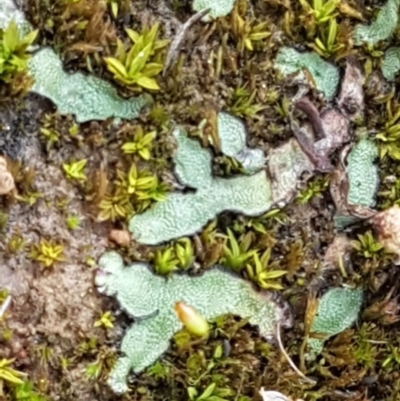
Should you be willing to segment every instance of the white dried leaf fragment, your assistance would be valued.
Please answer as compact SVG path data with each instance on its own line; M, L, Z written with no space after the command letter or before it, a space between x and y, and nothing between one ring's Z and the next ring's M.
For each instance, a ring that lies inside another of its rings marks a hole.
M298 399L294 400L281 393L277 391L267 391L262 388L259 392L263 400L264 401L304 401L300 399Z
M377 232L379 241L384 247L386 251L396 254L400 258L400 207L397 205L389 208L376 214L371 221L374 228Z
M0 195L4 195L9 193L15 188L15 184L14 179L12 175L9 171L7 167L7 163L5 159L5 158L0 156Z

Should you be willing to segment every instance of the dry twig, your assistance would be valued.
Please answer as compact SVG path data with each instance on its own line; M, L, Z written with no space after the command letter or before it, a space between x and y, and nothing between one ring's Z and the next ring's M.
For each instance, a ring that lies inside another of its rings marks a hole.
M191 26L193 25L207 14L212 10L208 8L198 12L188 19L185 23L181 25L170 46L166 59L163 71L163 76L164 76L173 63L177 58L181 47L184 40Z

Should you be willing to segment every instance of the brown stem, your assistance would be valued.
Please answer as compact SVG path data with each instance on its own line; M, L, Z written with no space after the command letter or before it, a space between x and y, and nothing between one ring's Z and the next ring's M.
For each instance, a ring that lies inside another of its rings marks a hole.
M315 134L318 139L325 138L326 136L320 116L319 112L315 106L308 98L304 97L295 102L295 107L303 112L307 116L311 123Z
M188 32L192 25L193 25L207 14L212 10L208 8L198 12L188 19L185 23L181 25L175 37L171 43L166 59L164 66L163 73L164 77L166 73L171 66L177 57L180 49L185 38Z
M308 138L306 134L304 134L293 119L294 118L290 117L290 123L292 131L295 136L300 147L302 151L306 154L317 170L323 173L330 172L334 169L330 162L328 158L324 157L319 157L316 153L314 149L314 145L312 141Z

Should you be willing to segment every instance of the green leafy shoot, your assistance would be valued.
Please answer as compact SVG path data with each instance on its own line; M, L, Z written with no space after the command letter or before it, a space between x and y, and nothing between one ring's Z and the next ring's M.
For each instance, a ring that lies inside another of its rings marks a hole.
M371 368L373 367L376 361L377 355L379 352L379 346L373 339L373 330L371 330L371 326L366 323L362 323L360 328L353 336L353 343L351 347L351 351L355 358L357 362L364 367Z
M167 193L169 189L167 185L159 181L158 177L155 177L155 178L152 185L144 192L143 191L137 194L137 196L138 200L143 201L164 201L166 197L166 193Z
M170 373L170 367L157 361L153 365L148 368L146 373L150 376L155 377L153 378L165 380L169 377Z
M357 235L359 241L354 241L353 244L354 249L356 249L360 255L367 259L374 258L383 250L383 245L376 241L373 236L371 230L365 233L367 234L361 235L362 234Z
M388 347L389 349L389 354L386 358L382 363L382 368L385 368L386 371L396 370L397 368L400 364L400 348L389 345Z
M195 387L188 387L187 391L190 401L227 401L231 399L232 395L234 395L234 391L228 388L224 388L218 389L216 383L211 383L200 395L199 392Z
M274 106L274 109L278 115L279 114L282 117L288 117L290 113L290 102L291 102L287 96L283 95L276 103ZM279 132L279 131L280 130L276 131Z
M8 298L10 294L8 289L0 289L0 305Z
M90 363L86 366L85 373L86 377L90 380L94 380L100 377L100 376L102 372L103 366L101 362L102 361L96 361L92 363Z
M223 256L221 262L225 265L233 269L234 271L239 272L245 267L247 261L256 254L256 250L248 250L250 244L244 241L239 245L232 231L228 227L228 244L224 244L224 251Z
M21 39L18 28L14 20L12 20L5 31L0 28L0 80L10 83L17 73L25 73L27 69L27 61L30 56L27 52L28 47L34 42L37 36L38 32L37 30L31 32Z
M321 36L316 38L314 43L310 45L320 56L325 57L329 57L345 47L344 43L337 43L338 31L338 25L335 17L329 20L329 25L325 29L321 29Z
M185 269L189 267L192 263L194 259L194 252L192 244L189 238L183 238L178 241L175 244L174 251L175 249L176 258L177 258L179 262L179 266L181 269Z
M277 261L270 263L271 253L272 249L268 248L262 255L260 259L258 252L254 254L253 257L252 263L248 263L246 266L246 272L250 279L264 289L270 289L279 290L283 289L282 285L277 280L289 272L283 270L279 270L275 269L280 265Z
M24 194L20 195L16 194L15 198L20 201L28 204L31 206L32 206L39 200L37 199L43 198L44 195L42 193L34 191L29 191L29 190Z
M168 129L170 125L170 117L166 107L156 103L153 106L149 112L148 116L151 122L157 126Z
M231 113L239 117L245 117L245 116L253 118L260 112L269 106L264 106L255 102L255 98L257 94L257 90L255 88L251 93L246 87L246 85L243 86L240 86L235 89L233 95L233 104L229 109Z
M391 188L385 188L381 190L380 190L379 194L382 200L380 206L381 210L384 210L394 205L400 205L400 178L397 178L393 183L387 184L391 186L389 187Z
M130 218L134 212L141 212L148 208L152 202L165 200L166 193L168 189L167 185L159 181L158 177L145 170L138 170L136 164L132 165L127 173L117 169L117 179L115 183L116 186L114 194L107 193L100 201L98 219L102 221L110 220L113 221Z
M141 126L138 126L134 135L133 141L125 143L122 148L125 154L137 154L144 160L148 160L150 159L152 143L156 135L155 131L148 133L144 133L144 132Z
M154 260L154 264L155 270L158 274L163 275L167 275L171 273L176 269L180 262L178 258L175 255L173 247L168 247L164 249L158 249L155 254Z
M287 217L286 213L280 209L272 209L263 215L249 219L248 223L246 225L247 227L252 228L256 231L262 234L267 234L268 230L267 229L272 227L276 223L283 225Z
M134 212L133 207L131 203L130 198L127 194L122 193L118 193L114 195L107 194L101 201L99 205L100 210L97 218L100 221L105 221L110 220L114 222L119 219L127 219Z
M113 328L114 327L113 325L114 317L112 316L110 311L105 311L107 312L102 312L99 319L94 323L94 327L103 327L107 329Z
M377 134L375 138L379 141L379 151L380 157L382 160L385 156L389 156L392 159L397 161L400 160L400 107L398 107L392 112L391 102L388 102L387 107L388 120L385 125L383 130Z
M231 27L233 35L237 43L237 49L242 53L245 49L249 51L254 51L254 42L260 42L271 36L271 32L267 30L269 24L268 24L267 20L257 24L250 20L242 17L239 12L239 7L236 5L233 10L231 17ZM245 5L245 9L240 11L245 16L247 9ZM242 2L243 5L247 3Z
M87 365L84 371L88 380L104 380L110 369L116 362L115 355L114 351L104 347L100 347L102 348L98 348L96 353L97 357L95 361Z
M68 178L74 180L80 181L84 181L87 179L86 175L84 171L87 161L86 159L82 159L82 160L74 162L68 163L63 163L62 167Z
M79 226L80 222L80 217L76 215L70 215L66 217L66 222L67 226L70 230L74 230L75 229Z
M59 142L59 134L57 131L50 129L49 129L42 127L41 129L40 127L40 132L46 140L46 150L49 151L53 146L55 144Z
M316 177L310 181L305 189L298 194L296 199L297 203L302 204L306 204L312 199L316 197L320 197L323 192L328 188L329 184L329 179L322 177Z
M133 163L127 175L118 170L119 186L125 189L127 194L131 195L134 194L138 195L141 194L145 194L146 190L147 190L153 187L156 181L156 177L151 175L151 173L145 170L139 171L136 165Z
M16 386L14 389L14 398L12 398L16 401L46 401L46 398L34 391L33 383L29 381L28 381Z
M14 361L16 359L10 359L2 358L0 361L0 381L4 383L5 382L6 382L13 385L20 385L24 384L24 382L21 378L26 376L27 375L14 369L10 366Z
M30 254L31 259L35 260L43 264L47 268L52 266L57 262L61 262L65 261L64 254L64 249L63 245L58 244L53 241L52 240L48 241L44 239L41 239L39 244L33 245Z
M121 3L126 2L125 0L107 0L107 2L110 6L112 16L116 19L118 16L119 10Z
M24 251L24 250L26 243L25 239L20 235L19 234L15 234L10 237L8 242L7 245L7 251L11 253L15 253L19 252Z
M307 32L308 38L312 38L315 36L316 30L318 26L327 22L334 18L338 15L336 9L340 2L340 0L299 0L300 3L303 10L302 9L301 21Z
M163 70L163 64L157 61L157 52L168 44L170 40L157 40L159 25L158 23L149 29L145 29L141 34L131 29L126 29L127 34L134 44L127 52L124 45L118 38L117 41L117 50L116 57L108 57L104 58L107 68L113 75L115 80L125 85L130 88L143 88L151 90L160 90L159 86L154 78Z

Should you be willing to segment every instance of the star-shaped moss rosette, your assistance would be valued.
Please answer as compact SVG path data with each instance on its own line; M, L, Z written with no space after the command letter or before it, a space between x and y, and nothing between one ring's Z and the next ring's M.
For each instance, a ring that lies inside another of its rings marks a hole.
M296 73L304 75L303 69L306 69L312 76L316 86L316 89L322 92L327 99L332 99L336 92L338 87L340 77L338 68L332 64L323 60L319 55L313 52L306 52L302 53L292 48L286 47L281 47L275 61L275 68L280 71L283 76L291 75Z
M129 229L132 233L133 239L143 244L154 245L177 238L192 235L199 231L218 214L227 210L250 216L260 215L268 210L272 204L271 186L264 170L252 175L239 176L231 178L217 178L212 177L211 164L212 157L210 151L201 147L198 141L188 138L183 129L178 128L173 132L178 146L174 160L175 164L175 173L180 182L186 186L195 190L194 192L176 192L168 194L165 201L156 203L153 207L141 214L134 215L129 222Z
M229 272L217 267L208 270L200 276L192 277L180 274L173 275L168 279L153 274L148 265L141 263L135 263L125 268L121 255L115 252L108 252L101 257L99 263L100 269L97 273L95 281L100 291L107 295L116 297L121 307L131 316L137 319L126 332L121 347L122 354L110 374L108 382L115 393L123 393L128 390L127 377L130 371L138 373L153 363L168 349L170 338L183 327L174 310L175 303L182 302L192 307L208 320L227 314L231 314L248 319L250 324L258 327L261 336L268 338L275 334L277 321L282 326L287 327L292 324L291 318L283 317L288 315L282 308L272 301L271 294L267 292L258 292L247 282Z
M389 39L395 31L398 21L398 17L400 2L400 0L388 0L386 4L380 9L375 20L369 25L360 24L355 27L354 34L354 39L356 46L365 43L369 45L374 45L383 40Z
M309 338L307 345L309 359L314 359L323 349L324 342L331 337L340 333L353 325L357 319L360 311L363 300L363 291L359 288L354 289L348 288L332 288L325 293L319 301L317 312L311 327L311 332L323 336L323 338Z

